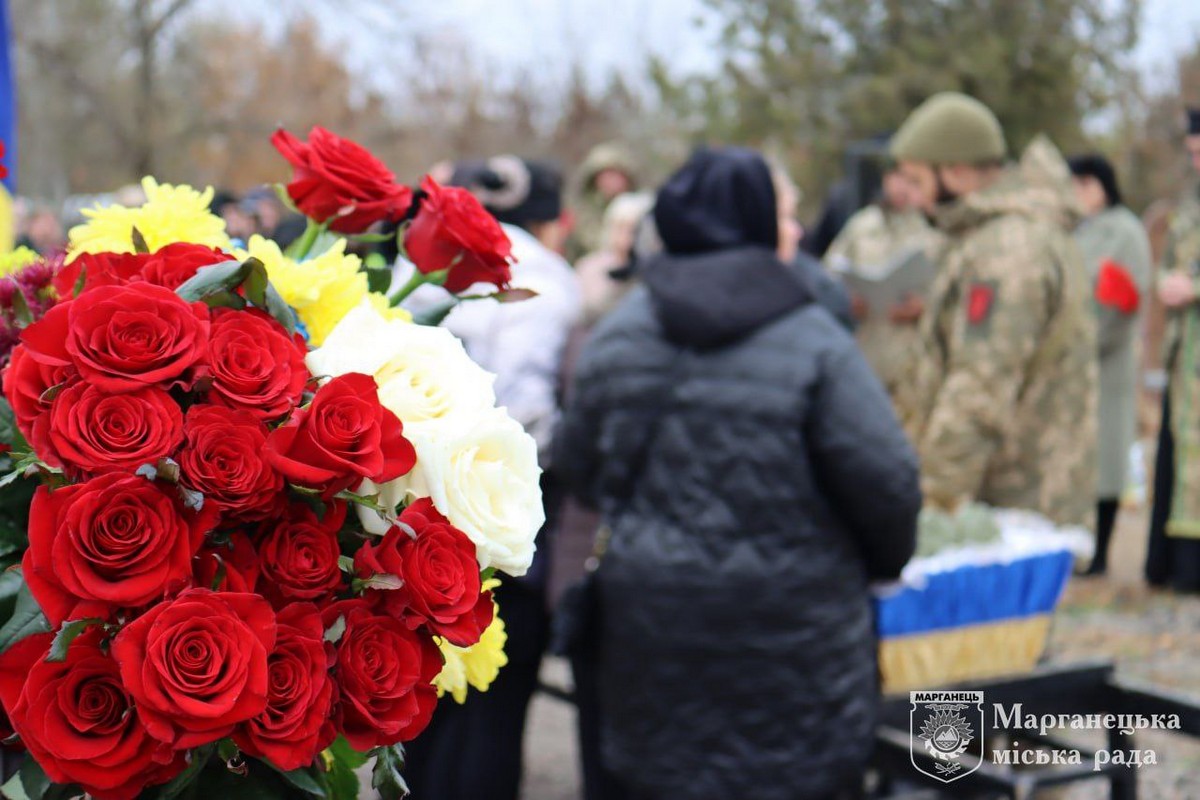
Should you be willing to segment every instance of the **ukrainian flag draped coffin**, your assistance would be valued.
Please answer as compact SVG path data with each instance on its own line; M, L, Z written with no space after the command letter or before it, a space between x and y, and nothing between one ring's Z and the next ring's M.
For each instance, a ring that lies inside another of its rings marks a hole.
M880 662L885 692L932 687L966 680L1026 672L1034 666L1044 649L1052 614L1069 579L1076 555L1084 555L1091 546L1090 536L1082 530L1059 530L1042 517L1024 511L992 511L999 532L996 541L950 548L933 555L914 558L906 568L899 583L877 588L875 602L880 645Z

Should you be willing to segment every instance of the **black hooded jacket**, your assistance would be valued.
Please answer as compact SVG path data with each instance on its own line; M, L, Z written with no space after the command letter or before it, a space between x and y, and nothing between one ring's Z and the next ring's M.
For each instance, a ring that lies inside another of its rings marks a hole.
M870 751L877 696L875 641L867 587L869 578L896 576L913 551L920 497L916 460L892 413L889 402L848 333L813 298L801 277L774 257L775 199L766 165L749 150L701 151L664 186L654 212L667 252L646 266L645 283L600 325L580 358L574 403L566 412L558 459L576 493L603 510L613 535L599 573L602 602L601 674L605 761L642 796L678 800L745 798L766 800L820 797L860 774Z

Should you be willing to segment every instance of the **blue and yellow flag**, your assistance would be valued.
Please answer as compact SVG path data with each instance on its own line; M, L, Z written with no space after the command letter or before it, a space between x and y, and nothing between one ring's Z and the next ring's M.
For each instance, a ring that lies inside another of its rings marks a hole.
M15 194L16 178L16 113L17 107L10 52L8 5L7 0L0 0L0 147L0 163L4 168L4 175L0 183L0 254L13 250L15 232L12 200Z

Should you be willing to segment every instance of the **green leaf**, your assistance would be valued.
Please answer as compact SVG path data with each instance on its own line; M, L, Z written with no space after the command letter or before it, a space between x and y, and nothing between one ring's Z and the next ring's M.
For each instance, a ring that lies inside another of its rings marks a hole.
M265 310L274 318L281 323L290 335L295 334L297 325L295 312L283 299L274 286L268 283L265 293Z
M299 214L299 210L295 205L287 190L286 184L280 183L274 183L272 186L279 201L291 212Z
M368 281L368 290L371 292L382 293L386 293L390 287L392 280L392 274L390 269L384 268L369 268L365 270Z
M32 757L26 757L17 773L10 780L0 787L0 793L11 800L41 800L50 786L50 781L42 769Z
M131 240L136 254L146 254L150 252L148 245L143 235L136 226L131 228Z
M409 790L402 774L405 761L403 745L398 744L392 746L376 748L373 753L377 759L372 774L372 786L380 793L382 800L399 800L409 795Z
M192 750L188 755L189 762L183 771L159 790L159 795L162 800L169 800L180 795L189 785L195 781L201 771L208 762L216 748L216 744L208 744Z
M299 769L288 771L277 770L276 771L293 786L308 794L321 798L325 798L329 796L319 780L314 775L311 769Z
M266 292L268 284L268 279L265 266L261 260L252 257L245 260L242 265L245 275L241 284L247 299L256 306L262 308L266 308Z
M397 590L403 588L405 582L400 577L388 574L375 574L365 579L355 579L351 581L352 591L356 593L370 589L389 591Z
M324 635L324 641L336 644L345 632L347 625L344 615L339 615L332 625L328 628Z
M204 300L208 297L233 290L242 285L251 268L235 260L231 260L199 268L194 276L177 288L176 292L182 299L192 302ZM257 259L248 259L248 261L257 261Z
M379 243L392 240L393 234L387 233L362 233L360 234L348 234L344 237L353 242L368 243Z
M94 625L103 624L104 620L97 618L84 618L78 620L66 621L55 636L45 660L51 662L60 662L65 661L71 643L88 628Z
M328 757L328 766L326 776L329 787L329 800L357 800L360 792L360 787L356 770L362 767L367 761L367 756L354 750L344 738L339 736L325 752Z
M354 574L354 562L353 557L342 555L338 557L338 564L340 569L345 572L350 574Z
M434 327L440 325L453 309L457 306L459 301L457 299L453 299L434 306L425 311L413 314L413 321L418 324Z
M23 582L18 592L13 614L0 630L0 653L4 652L14 643L32 635L51 632L49 624L29 589L28 584Z
M226 738L217 742L217 755L222 761L227 762L232 760L240 755L240 750L231 738Z
M34 317L23 291L18 287L12 294L11 303L16 327L23 328L34 322Z

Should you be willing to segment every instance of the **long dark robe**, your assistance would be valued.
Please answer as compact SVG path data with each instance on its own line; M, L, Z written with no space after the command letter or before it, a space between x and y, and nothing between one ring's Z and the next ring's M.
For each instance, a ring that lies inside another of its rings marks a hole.
M1168 391L1164 400L1162 419L1155 464L1154 491L1145 574L1148 582L1153 586L1169 587L1182 592L1200 592L1200 539L1168 536L1167 524L1170 517L1174 482L1175 466L1174 439L1171 426L1171 410Z

